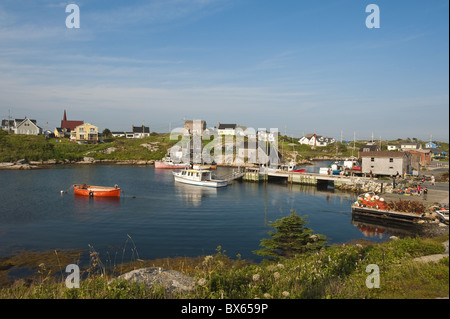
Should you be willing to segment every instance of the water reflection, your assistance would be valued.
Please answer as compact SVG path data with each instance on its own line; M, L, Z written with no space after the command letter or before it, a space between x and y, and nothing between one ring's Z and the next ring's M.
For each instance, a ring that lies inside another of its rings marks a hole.
M109 211L107 212L116 211L120 211L120 197L95 197L83 196L74 194L74 208L75 212L81 212L83 213L91 211Z
M358 228L365 237L373 239L376 238L382 239L386 239L392 236L402 237L406 237L411 236L420 235L424 232L426 232L426 228L418 226L417 225L404 222L396 222L394 221L384 222L378 219L367 217L362 217L358 215L352 214L351 224Z
M174 186L175 190L176 197L183 199L186 205L195 207L200 206L202 201L206 198L213 198L217 197L217 188L204 187L192 185L188 185L180 183L175 182Z

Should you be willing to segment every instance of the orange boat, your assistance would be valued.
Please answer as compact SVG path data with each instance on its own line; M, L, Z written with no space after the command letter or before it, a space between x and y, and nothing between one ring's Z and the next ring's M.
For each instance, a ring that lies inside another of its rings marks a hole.
M84 185L75 184L74 186L73 184L74 189L74 193L78 195L94 197L119 197L120 195L120 188L118 188L116 184L115 187L93 186L84 184Z

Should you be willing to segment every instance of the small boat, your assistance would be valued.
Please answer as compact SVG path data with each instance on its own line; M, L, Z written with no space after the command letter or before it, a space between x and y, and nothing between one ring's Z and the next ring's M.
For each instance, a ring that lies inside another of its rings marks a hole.
M287 170L289 172L301 172L303 173L307 170L303 168L298 168L296 167L296 163L293 161L292 161L285 165L282 165L281 168L283 170Z
M359 162L355 160L345 160L343 166L344 170L345 169L356 171L361 171L361 166Z
M435 211L439 217L440 221L444 223L449 224L449 210L447 209L440 209Z
M120 189L116 184L114 187L96 186L89 185L83 184L84 185L79 184L75 184L74 186L73 184L74 189L74 193L78 195L93 197L119 197L120 195Z
M342 164L340 162L336 161L330 165L331 173L333 175L340 175L343 170L344 169Z
M224 187L228 185L228 182L225 180L218 180L212 178L212 172L209 170L185 169L177 172L173 172L174 180L177 182L193 185L199 186L212 187L218 188L219 187Z
M177 163L173 162L173 160L167 157L166 157L159 161L155 161L155 165L154 163L156 169L182 169L187 168L191 165L188 163Z

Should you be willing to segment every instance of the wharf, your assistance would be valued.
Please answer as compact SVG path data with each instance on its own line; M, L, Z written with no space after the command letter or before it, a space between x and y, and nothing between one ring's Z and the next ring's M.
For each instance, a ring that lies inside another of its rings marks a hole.
M249 168L247 167L243 175L243 179L247 181L267 181L274 178L277 179L285 179L289 183L295 183L307 185L316 185L320 183L327 183L331 182L335 185L345 184L351 182L355 178L339 175L333 175L312 173L294 172L273 169L267 168Z
M352 213L356 216L373 218L379 220L394 221L426 225L434 224L444 226L443 224L438 222L436 214L431 207L448 207L449 203L449 194L448 183L437 183L434 185L426 181L423 185L428 188L428 193L425 197L416 195L407 196L396 193L383 193L378 196L383 197L386 202L411 201L423 204L426 209L424 213L420 214L400 212L380 210L372 208L352 206ZM448 226L445 226L445 227L448 232Z
M361 216L374 218L378 218L386 220L398 221L412 223L422 223L431 222L434 220L425 214L421 214L402 212L390 211L371 208L362 207L358 207L352 206L352 214L355 214Z

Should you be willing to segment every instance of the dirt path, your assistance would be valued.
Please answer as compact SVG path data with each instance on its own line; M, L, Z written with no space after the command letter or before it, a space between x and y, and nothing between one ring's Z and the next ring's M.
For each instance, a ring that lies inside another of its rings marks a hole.
M448 240L442 244L446 247L446 249L444 253L425 256L419 257L414 259L415 261L427 263L425 262L436 262L440 261L443 257L448 257L449 255L449 242Z

